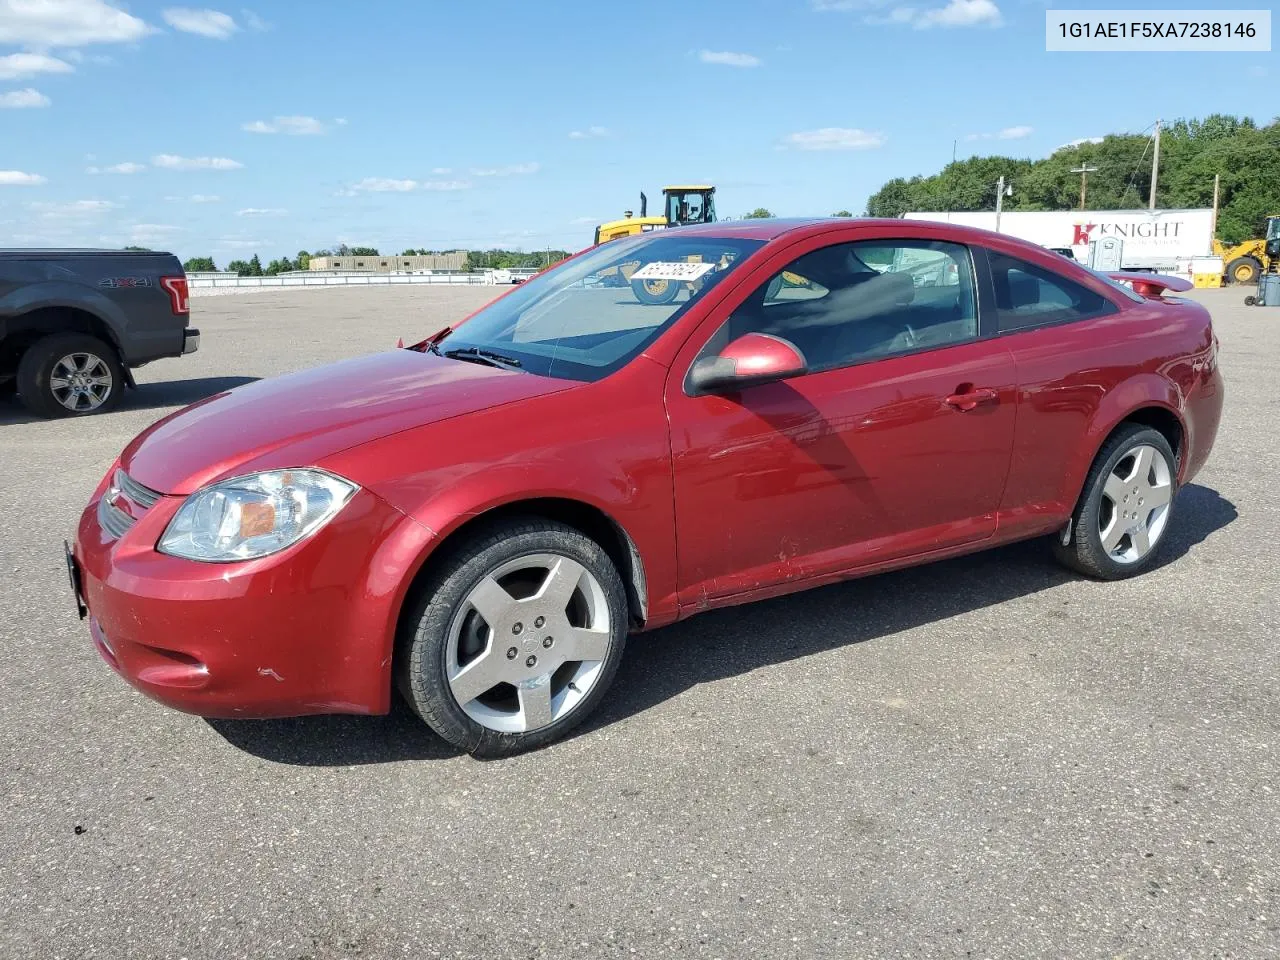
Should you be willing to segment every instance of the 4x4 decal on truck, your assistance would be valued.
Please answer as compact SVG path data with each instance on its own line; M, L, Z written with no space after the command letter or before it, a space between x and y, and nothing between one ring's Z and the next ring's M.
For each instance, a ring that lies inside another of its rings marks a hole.
M152 287L151 279L145 277L130 277L112 278L108 277L98 281L98 286L102 287L117 288L127 288Z

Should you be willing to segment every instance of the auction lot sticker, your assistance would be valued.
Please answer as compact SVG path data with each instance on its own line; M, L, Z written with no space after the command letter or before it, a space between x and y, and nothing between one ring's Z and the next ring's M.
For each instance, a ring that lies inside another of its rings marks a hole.
M640 279L686 281L696 280L714 268L715 264L703 262L659 262L650 263L636 271L632 275L632 279Z
M1046 12L1046 50L1053 52L1164 52L1186 51L1217 52L1266 52L1271 50L1271 10L1115 10L1095 9L1091 10L1050 10Z

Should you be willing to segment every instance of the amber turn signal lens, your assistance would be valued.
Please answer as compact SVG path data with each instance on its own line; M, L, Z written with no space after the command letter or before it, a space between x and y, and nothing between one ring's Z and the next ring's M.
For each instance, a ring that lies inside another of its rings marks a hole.
M240 536L246 538L265 535L271 533L275 525L276 512L274 506L268 503L245 503L241 505Z

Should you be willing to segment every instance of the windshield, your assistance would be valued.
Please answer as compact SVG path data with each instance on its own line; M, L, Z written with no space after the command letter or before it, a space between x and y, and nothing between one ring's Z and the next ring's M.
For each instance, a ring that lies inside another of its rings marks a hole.
M715 238L673 231L615 240L523 283L519 289L487 306L436 345L445 356L457 350L489 351L519 362L520 368L536 374L586 381L599 380L625 365L764 243L757 240Z

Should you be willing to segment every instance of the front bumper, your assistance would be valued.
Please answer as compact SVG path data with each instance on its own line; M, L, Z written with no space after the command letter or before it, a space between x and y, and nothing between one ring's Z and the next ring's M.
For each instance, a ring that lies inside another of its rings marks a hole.
M184 330L184 340L183 344L182 355L186 355L198 351L200 346L200 331L195 328L188 328Z
M78 577L95 647L111 667L139 691L170 707L207 717L260 718L325 713L384 714L390 707L390 668L396 622L406 585L429 544L430 531L363 489L327 526L294 547L260 560L221 564L200 563L160 554L153 547L184 498L164 496L118 538L101 526L97 495L81 517L74 549L73 581Z

